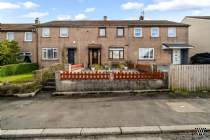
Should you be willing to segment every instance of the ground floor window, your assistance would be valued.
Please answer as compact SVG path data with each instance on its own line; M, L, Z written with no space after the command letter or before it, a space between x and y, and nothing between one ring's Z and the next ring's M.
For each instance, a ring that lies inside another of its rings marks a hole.
M124 59L124 48L109 48L109 59Z
M47 60L58 59L58 49L56 48L43 48L42 51L42 59Z
M20 59L25 62L30 63L32 62L32 53L30 52L21 52L20 55Z
M154 59L154 48L139 48L139 59Z

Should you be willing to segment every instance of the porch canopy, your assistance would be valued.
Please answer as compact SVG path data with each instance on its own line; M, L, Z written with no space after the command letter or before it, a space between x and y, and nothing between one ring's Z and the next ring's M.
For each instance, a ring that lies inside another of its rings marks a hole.
M188 44L174 43L175 44L169 43L163 43L162 45L162 49L166 50L169 49L186 49L195 48L193 46Z
M100 44L89 44L88 47L88 49L101 49L102 45Z

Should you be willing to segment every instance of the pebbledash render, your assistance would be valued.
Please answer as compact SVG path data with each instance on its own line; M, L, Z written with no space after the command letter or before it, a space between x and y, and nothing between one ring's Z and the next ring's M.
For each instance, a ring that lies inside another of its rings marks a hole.
M8 39L12 40L13 39L19 42L21 49L23 55L31 55L32 62L38 62L40 67L46 67L52 64L58 63L71 64L84 64L86 67L95 64L112 64L130 62L137 64L154 64L159 65L180 64L184 64L188 63L188 49L193 48L188 43L188 29L189 25L185 24L163 20L109 20L105 16L103 20L93 20L71 21L53 21L44 23L40 23L38 19L35 20L35 24L0 24L0 40Z

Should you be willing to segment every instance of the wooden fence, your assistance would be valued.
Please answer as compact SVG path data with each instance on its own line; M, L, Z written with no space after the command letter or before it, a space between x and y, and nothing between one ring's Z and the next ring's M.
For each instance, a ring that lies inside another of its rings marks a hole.
M161 79L165 78L166 74L167 73L159 72L149 72L145 73L135 72L122 72L114 73L96 72L92 73L80 72L76 73L68 72L61 72L60 75L60 80L139 80L156 79Z
M210 65L172 65L170 66L169 77L169 85L171 89L176 90L186 90L191 91L206 90L210 90Z

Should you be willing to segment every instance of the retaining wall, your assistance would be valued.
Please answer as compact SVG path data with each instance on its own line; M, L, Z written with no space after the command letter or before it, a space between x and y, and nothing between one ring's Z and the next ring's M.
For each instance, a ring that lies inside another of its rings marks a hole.
M137 90L156 89L160 89L167 88L167 86L166 82L163 81L165 80L71 80L60 80L60 74L58 73L56 73L56 91L59 92L70 92L89 91L111 91L130 90Z

